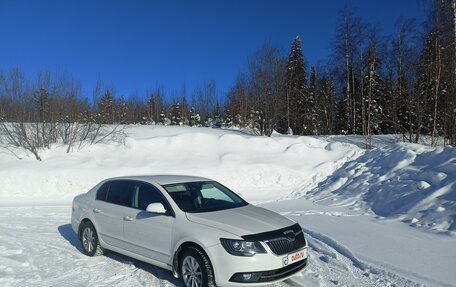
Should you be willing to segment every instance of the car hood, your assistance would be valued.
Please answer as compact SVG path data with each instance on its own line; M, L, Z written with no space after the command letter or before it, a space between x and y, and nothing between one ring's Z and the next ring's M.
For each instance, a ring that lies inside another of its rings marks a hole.
M295 223L287 218L269 210L251 205L241 207L211 212L199 213L186 213L188 220L197 223L216 228L233 234L238 236L242 236L270 231L287 227Z

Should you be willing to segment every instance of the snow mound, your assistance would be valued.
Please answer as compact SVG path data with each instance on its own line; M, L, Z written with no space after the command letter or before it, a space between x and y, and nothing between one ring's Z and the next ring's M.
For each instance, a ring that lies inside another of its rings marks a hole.
M456 149L451 147L444 147L435 148L412 144L396 143L369 151L352 161L346 163L329 178L312 191L308 196L313 197L321 203L333 205L367 206L376 214L382 217L397 217L413 226L441 232L456 231Z
M75 152L67 154L64 147L55 146L41 154L43 161L39 162L30 157L19 160L12 155L5 152L0 154L0 182L0 206L69 203L75 195L87 191L102 179L113 176L148 174L178 174L208 177L221 182L244 196L247 200L255 202L271 201L286 197L294 192L298 185L301 193L310 190L332 173L338 167L362 153L358 147L344 143L332 143L310 137L293 137L276 135L272 137L265 137L250 135L240 131L204 128L151 126L134 126L127 129L128 135L124 144L100 144Z

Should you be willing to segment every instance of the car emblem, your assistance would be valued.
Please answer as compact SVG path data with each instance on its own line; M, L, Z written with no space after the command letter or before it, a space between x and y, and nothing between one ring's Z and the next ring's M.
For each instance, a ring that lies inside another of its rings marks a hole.
M293 230L287 230L289 231L285 231L284 234L286 238L290 241L294 241L295 239L295 234Z
M283 257L282 260L283 266L287 266L288 264L288 257Z

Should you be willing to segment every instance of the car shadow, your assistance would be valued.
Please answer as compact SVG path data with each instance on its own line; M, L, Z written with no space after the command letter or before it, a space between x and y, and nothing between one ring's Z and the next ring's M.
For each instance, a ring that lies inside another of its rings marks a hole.
M108 251L105 256L113 260L115 260L121 263L134 265L135 267L151 274L158 279L162 280L167 281L175 286L179 287L183 286L182 282L178 279L174 277L171 271L164 269L142 261L111 251Z
M74 247L78 250L78 251L83 252L83 250L80 242L78 238L76 233L73 230L71 226L71 224L66 224L58 227L58 230L61 236L65 239Z
M152 265L118 253L111 251L107 251L104 256L106 257L124 264L133 264L135 267L151 274L158 279L167 281L172 284L176 286L183 286L180 280L173 276L171 271ZM58 227L58 231L62 237L66 240L76 249L83 254L82 246L76 234L73 230L70 224L66 224Z

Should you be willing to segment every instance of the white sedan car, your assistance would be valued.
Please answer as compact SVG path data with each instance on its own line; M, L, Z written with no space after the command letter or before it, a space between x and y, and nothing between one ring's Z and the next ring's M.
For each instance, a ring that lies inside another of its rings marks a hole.
M111 250L172 271L175 277L181 277L186 287L260 285L283 280L290 277L305 268L307 264L308 248L302 229L298 224L274 212L251 205L224 186L210 179L197 177L164 175L156 176L121 177L104 180L86 193L74 198L71 224L81 242L85 253L90 256L101 255L106 250Z

